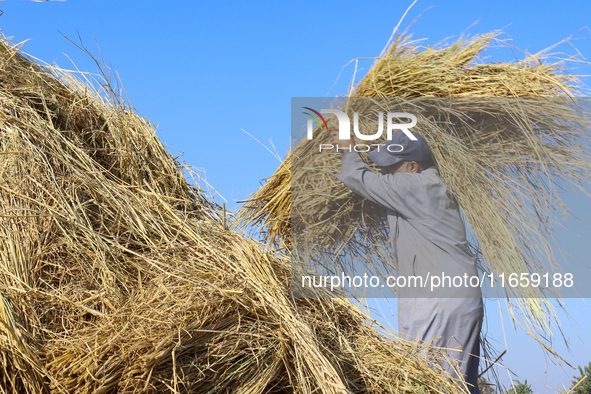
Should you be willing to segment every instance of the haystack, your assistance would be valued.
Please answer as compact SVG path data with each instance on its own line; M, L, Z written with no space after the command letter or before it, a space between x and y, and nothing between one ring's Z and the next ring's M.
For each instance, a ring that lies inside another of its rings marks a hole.
M505 63L485 63L480 56L497 41L497 32L426 48L405 33L398 35L352 92L350 101L360 98L394 98L414 104L430 98L452 98L470 108L470 112L503 116L507 127L477 128L470 126L452 128L422 119L420 131L430 145L443 180L458 201L468 225L476 237L472 245L484 271L500 274L540 272L540 263L555 262L552 246L552 223L556 216L569 213L558 194L566 188L582 190L591 169L591 159L584 146L589 128L589 115L571 99L577 94L578 78L563 72L568 60L546 61L548 53L526 54L523 60ZM292 172L281 166L262 188L245 204L242 213L245 223L255 223L265 230L266 242L283 242L291 236L290 217L298 223L314 223L313 238L323 245L341 245L345 238L351 253L362 254L378 242L387 244L387 223L371 220L377 217L384 219L383 209L358 197L336 179L340 166L340 153L318 154L318 141L329 142L325 127L316 127L314 140L303 140L293 148L286 161L292 163ZM511 297L518 297L516 315L521 314L527 330L541 341L542 334L551 333L549 322L553 319L554 309L537 287L514 288ZM305 189L306 200L292 202L291 195ZM293 172L295 158L307 169ZM291 189L275 186L290 184ZM512 104L498 101L513 99Z
M355 393L446 392L459 391L439 371L435 348L430 354L381 334L367 317L346 299L293 300L290 296L290 261L237 232L227 230L222 211L197 188L187 182L183 173L189 170L173 159L160 142L151 123L138 115L105 83L99 91L67 71L36 63L7 42L0 43L0 315L0 393Z

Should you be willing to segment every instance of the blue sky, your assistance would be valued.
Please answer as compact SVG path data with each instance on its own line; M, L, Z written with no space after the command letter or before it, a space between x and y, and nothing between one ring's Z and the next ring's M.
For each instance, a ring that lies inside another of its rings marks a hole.
M247 131L268 146L273 144L281 157L287 152L290 138L290 97L310 97L345 94L353 74L353 65L342 68L353 58L378 56L411 1L248 1L186 1L166 2L127 0L75 0L41 2L7 0L0 3L0 29L15 42L27 41L22 48L36 58L72 69L72 60L81 71L97 72L96 65L63 36L84 44L94 55L102 54L117 72L134 107L158 126L158 135L176 156L185 153L181 160L205 171L207 179L228 201L228 207L235 208L237 200L246 198L259 186L261 179L271 175L280 162L242 130ZM402 24L403 29L418 15L423 14L410 29L415 38L427 38L426 43L434 44L446 38L503 30L503 38L512 39L516 48L536 52L572 36L572 42L555 47L554 52L591 56L590 24L591 2L582 0L565 2L513 1L418 0ZM549 377L545 379L545 359L538 346L518 331L506 329L509 351L503 361L539 392L552 393L557 386L556 379L562 379L567 387L574 372L568 368L566 374L552 364L548 365ZM591 338L586 332L590 322L589 304L569 299L568 310L579 325L580 340L566 320L562 329L570 339L572 354L560 346L560 339L554 342L565 358L576 366L591 361ZM571 219L566 226L571 232L560 233L568 251L584 261L588 255L588 228ZM490 304L488 332L504 346L501 321L493 312L496 304ZM569 207L587 224L590 220L586 208L587 200L579 196L568 196ZM496 49L487 52L491 61L504 61L522 57L520 50ZM372 60L360 60L357 81L372 66ZM583 65L576 73L591 74L591 67Z

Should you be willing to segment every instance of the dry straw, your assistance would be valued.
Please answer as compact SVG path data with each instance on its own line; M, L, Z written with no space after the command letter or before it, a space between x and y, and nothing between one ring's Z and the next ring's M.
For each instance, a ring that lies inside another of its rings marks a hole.
M426 48L406 34L400 34L359 83L344 108L349 111L358 98L397 98L398 102L424 110L430 115L419 120L420 131L429 143L443 180L460 204L464 217L477 239L473 245L485 270L500 273L540 272L539 263L555 261L552 246L552 223L557 215L569 213L558 195L567 187L584 191L583 184L588 181L591 160L584 146L590 118L582 115L576 101L569 99L576 95L578 79L564 73L564 68L576 59L547 61L552 55L547 52L526 55L523 60L507 63L484 63L479 56L494 43L501 44L495 32L467 39ZM290 226L285 223L293 192L293 226L312 223L310 236L324 246L343 245L343 238L353 254L365 254L378 242L386 242L383 210L356 196L335 178L340 170L340 153L318 154L318 141L328 142L326 130L317 128L314 141L304 140L294 147L285 162L294 164L291 173L282 165L244 207L243 216L266 229L266 242L290 238ZM544 333L550 333L550 324L555 315L552 305L535 287L516 288L517 304L511 304L511 313L551 352L541 338ZM442 103L435 98L452 98L457 108L435 108ZM436 121L454 119L454 128ZM466 116L477 114L480 124ZM291 190L284 186L291 182Z
M292 208L291 189L291 155L287 155L285 159L270 178L268 178L263 186L258 190L246 201L240 212L240 218L244 226L252 225L259 231L264 239L273 243L275 247L280 248L284 246L291 249L291 212Z
M435 349L428 353L425 346L402 344L381 334L360 310L345 299L293 300L290 295L291 262L238 232L226 230L221 210L183 177L186 169L173 159L156 136L153 126L127 106L107 84L100 92L63 70L37 64L6 42L0 43L0 299L0 393L342 393L457 392L439 372Z

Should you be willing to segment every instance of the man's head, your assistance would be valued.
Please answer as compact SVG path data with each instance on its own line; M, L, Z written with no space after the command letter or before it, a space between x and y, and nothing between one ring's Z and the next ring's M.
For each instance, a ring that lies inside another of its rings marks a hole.
M411 140L403 131L399 131L392 136L392 139L375 149L369 154L369 158L377 165L382 167L381 174L389 174L401 172L415 173L419 172L432 165L433 165L431 151L423 137L415 132L411 132L417 140Z

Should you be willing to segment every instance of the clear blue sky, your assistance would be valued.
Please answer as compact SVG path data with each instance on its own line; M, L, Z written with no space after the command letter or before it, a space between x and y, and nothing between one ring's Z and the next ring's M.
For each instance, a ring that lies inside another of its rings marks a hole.
M411 1L248 1L198 1L76 0L41 2L10 0L0 2L0 29L17 43L29 39L23 48L33 56L65 68L72 68L71 59L80 70L97 72L89 58L61 35L78 42L80 37L91 53L98 54L97 42L103 55L118 73L134 107L158 126L158 135L173 152L184 152L183 160L188 164L205 169L208 182L229 201L228 207L236 207L235 201L248 197L260 185L260 180L272 174L280 162L240 129L246 130L268 146L271 139L281 157L287 152L290 135L290 97L309 97L345 94L353 73L353 66L342 67L355 57L375 57L381 52L393 29ZM536 52L569 37L577 39L572 42L583 56L591 56L590 24L591 2L584 0L563 2L513 1L419 0L403 23L403 27L424 11L411 30L416 38L426 38L429 44L462 34L472 35L502 29L518 48ZM504 319L509 350L504 362L542 393L553 393L560 379L568 386L574 371L568 369L566 374L550 363L547 376L544 355L533 342L518 331L507 329L509 321ZM557 337L554 342L566 359L575 365L591 361L589 304L569 299L568 310L579 325L580 340L565 319L563 330L570 339L572 353L568 352ZM589 254L588 238L591 233L587 227L570 220L566 226L580 237L561 232L567 250L584 261ZM488 333L504 347L501 322L494 304L489 303ZM588 224L591 220L586 210L586 199L569 197L569 206ZM489 51L492 60L509 60L521 53L508 50ZM360 61L359 78L372 66L372 60ZM565 43L554 51L576 54L573 46ZM591 74L591 67L586 66L574 72Z

